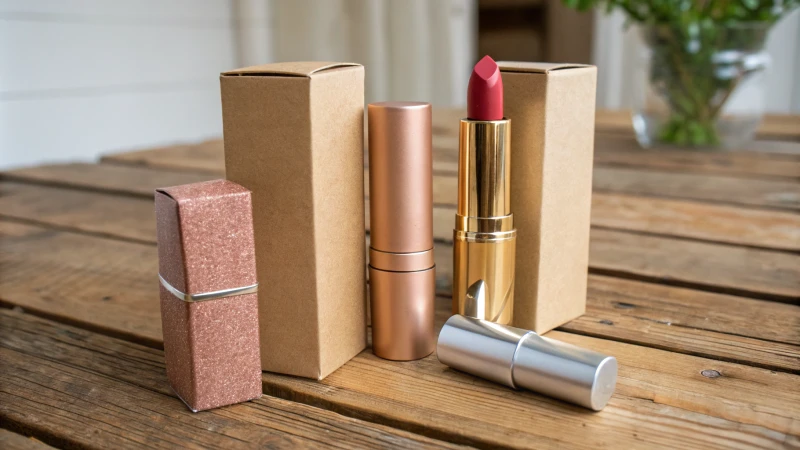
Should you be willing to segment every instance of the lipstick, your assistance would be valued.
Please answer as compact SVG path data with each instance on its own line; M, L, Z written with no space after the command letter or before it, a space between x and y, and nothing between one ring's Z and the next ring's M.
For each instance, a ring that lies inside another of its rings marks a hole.
M516 389L527 389L598 411L603 409L613 394L617 380L618 364L616 358L541 336L532 331L489 322L460 315L452 315L444 325L439 335L437 346L437 356L440 362L452 368Z
M503 118L503 85L499 68L491 57L486 56L475 65L469 82L467 95L468 117L460 121L458 180L458 202L454 233L453 313L465 315L502 324L511 324L513 316L516 232L510 207L510 120ZM482 296L466 295L477 287L481 289Z
M385 102L368 104L368 123L370 221L369 276L373 353L381 358L393 360L413 360L422 358L432 353L435 347L434 319L435 271L433 252L433 217L431 107L429 103L407 102Z
M499 68L493 59L487 55L477 63L474 68L469 82L467 96L468 118L472 120L488 121L503 120L503 86Z

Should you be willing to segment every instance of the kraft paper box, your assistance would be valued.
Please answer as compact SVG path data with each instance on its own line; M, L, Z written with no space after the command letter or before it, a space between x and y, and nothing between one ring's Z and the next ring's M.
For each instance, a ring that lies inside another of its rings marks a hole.
M511 120L512 131L511 178L511 205L517 230L514 326L543 333L585 314L588 266L595 113L596 67L583 65L534 63L499 62L503 79L505 116Z
M222 73L220 78L222 101L226 171L227 178L252 191L257 267L262 369L268 371L322 380L366 347L364 167L363 151L364 109L364 68L356 63L297 62L261 65Z

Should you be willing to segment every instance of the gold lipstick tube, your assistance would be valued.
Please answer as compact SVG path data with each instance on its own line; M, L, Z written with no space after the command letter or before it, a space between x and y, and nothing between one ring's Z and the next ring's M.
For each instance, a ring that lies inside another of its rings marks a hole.
M453 313L504 324L510 324L513 318L516 232L510 207L510 120L482 121L462 119L460 125L458 180L458 205L454 233L453 300ZM467 295L469 288L482 280L485 295L475 299Z

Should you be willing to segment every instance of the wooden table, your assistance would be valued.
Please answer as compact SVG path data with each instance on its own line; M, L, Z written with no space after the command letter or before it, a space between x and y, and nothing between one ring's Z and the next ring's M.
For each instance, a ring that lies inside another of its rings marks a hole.
M637 149L624 114L599 113L598 125L587 314L550 333L551 337L616 356L621 364L617 389L607 408L598 414L529 392L517 392L444 367L432 356L416 362L396 363L378 359L368 349L321 382L266 373L262 376L265 395L261 400L197 414L190 413L168 388L164 370L158 297L153 203L153 188L218 178L223 175L222 144L219 140L111 155L94 164L49 165L5 172L0 180L0 414L0 448L254 447L472 447L759 448L800 447L800 117L768 117L752 150L717 153L656 152ZM435 230L439 277L438 326L447 318L450 305L451 227L454 210L457 111L438 111L435 116Z

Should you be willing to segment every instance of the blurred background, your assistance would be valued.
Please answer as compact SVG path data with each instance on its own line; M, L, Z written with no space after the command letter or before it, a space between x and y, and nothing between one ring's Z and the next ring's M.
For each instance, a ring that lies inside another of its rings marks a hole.
M238 67L285 60L357 61L367 67L366 101L397 100L423 100L441 107L463 107L467 80L473 63L486 53L500 60L594 63L598 66L598 108L621 109L631 106L630 78L637 70L638 33L625 27L622 13L575 12L556 0L7 0L0 0L0 169L61 161L92 160L103 153L220 137L222 129L218 82L219 72ZM773 60L767 75L765 109L774 113L800 112L800 10L796 10L774 27L766 46Z

